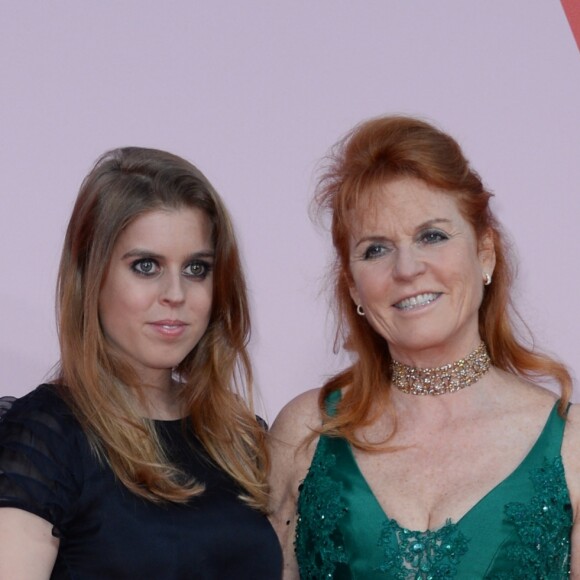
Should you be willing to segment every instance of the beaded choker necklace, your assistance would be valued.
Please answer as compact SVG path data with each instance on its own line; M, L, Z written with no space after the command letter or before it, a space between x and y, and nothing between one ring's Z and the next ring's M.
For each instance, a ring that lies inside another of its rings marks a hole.
M422 368L412 367L393 360L391 364L392 378L392 384L402 392L415 395L440 395L460 390L478 381L490 368L490 359L485 345L483 341L473 352L466 357L455 362L437 368Z

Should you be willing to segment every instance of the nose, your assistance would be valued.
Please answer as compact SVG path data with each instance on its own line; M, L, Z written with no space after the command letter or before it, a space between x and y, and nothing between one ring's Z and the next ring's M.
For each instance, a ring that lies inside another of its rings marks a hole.
M168 273L163 277L162 286L160 290L160 300L163 304L174 305L178 305L184 302L185 298L185 291L183 285L185 282L180 273Z
M420 255L420 250L411 245L410 246L397 248L393 274L396 278L403 279L411 279L421 274L425 271L426 266Z

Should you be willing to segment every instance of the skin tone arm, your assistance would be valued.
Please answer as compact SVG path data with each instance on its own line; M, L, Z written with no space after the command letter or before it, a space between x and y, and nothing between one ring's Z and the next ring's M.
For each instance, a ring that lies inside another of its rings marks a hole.
M49 580L58 551L59 540L52 535L52 524L37 516L23 510L5 507L0 509L0 578L8 578L16 580Z
M271 493L271 521L277 533L282 547L284 560L283 580L299 580L299 573L294 551L294 542L296 526L296 510L299 485L306 476L316 444L316 440L307 446L300 444L321 424L318 409L318 390L304 393L289 403L280 413L272 426L269 435L271 459L270 479Z

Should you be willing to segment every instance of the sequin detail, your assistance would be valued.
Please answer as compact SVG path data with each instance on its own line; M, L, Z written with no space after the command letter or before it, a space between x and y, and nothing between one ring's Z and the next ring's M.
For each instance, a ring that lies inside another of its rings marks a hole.
M550 460L545 459L541 467L532 470L528 473L535 494L526 502L509 502L504 507L505 522L513 531L508 542L500 549L504 562L510 562L509 571L494 572L494 561L483 577L489 580L562 580L568 578L570 562L570 535L572 523L572 511L561 456ZM308 474L301 487L298 508L299 514L295 546L302 579L310 580L333 579L349 569L349 555L340 529L347 510L343 496L343 485L331 476L337 460L322 444L318 448ZM449 521L437 531L416 532L400 527L395 520L386 519L381 529L377 531L377 548L382 551L381 563L373 572L391 580L420 580L461 578L457 568L469 550L477 550L476 538L467 538L460 529L461 525Z
M394 520L388 519L383 525L382 531L379 539L379 544L384 550L384 559L378 570L387 574L392 580L420 580L451 579L455 577L457 566L461 557L468 551L468 541L455 524L448 520L444 526L435 531L415 532L402 527Z
M437 531L415 532L402 528L384 514L366 483L345 440L321 436L309 472L302 485L298 502L296 552L302 579L313 580L329 579L340 580L364 579L405 580L449 579L522 580L563 580L569 577L572 512L560 451L565 424L554 407L540 436L526 457L508 478L502 481L469 512L456 523L449 521ZM336 403L336 396L326 403Z
M300 488L300 493L298 501L298 517L295 542L295 550L302 580L317 580L333 578L337 565L348 563L339 529L338 523L347 511L343 497L343 485L330 477L327 472L335 465L336 459L333 454L324 454L321 461L318 451L321 447L320 443L308 473Z
M512 502L505 505L506 520L513 524L519 541L515 543L507 549L507 556L514 565L513 572L489 575L492 580L527 580L531 579L556 580L568 578L570 566L570 536L572 524L572 510L566 483L561 457L557 457L551 461L544 460L544 464L531 472L530 476L535 494L528 503Z

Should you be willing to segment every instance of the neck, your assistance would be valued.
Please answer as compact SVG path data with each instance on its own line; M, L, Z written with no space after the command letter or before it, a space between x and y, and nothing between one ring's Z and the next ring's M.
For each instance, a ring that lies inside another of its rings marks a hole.
M166 420L170 420L182 418L183 414L183 410L179 394L179 384L174 381L170 374L165 374L160 380L152 381L143 380L140 401L143 407L142 411L145 416L151 419Z

